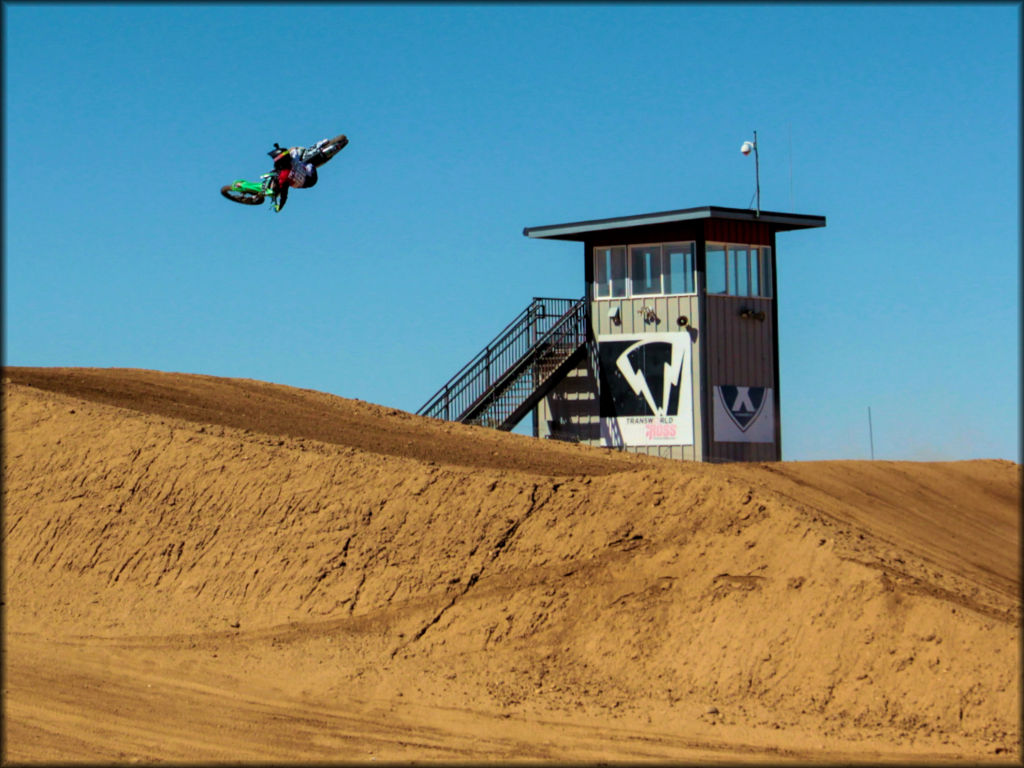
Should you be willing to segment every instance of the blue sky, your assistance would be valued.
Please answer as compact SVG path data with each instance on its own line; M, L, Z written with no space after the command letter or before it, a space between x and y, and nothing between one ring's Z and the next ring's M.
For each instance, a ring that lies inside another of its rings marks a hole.
M752 204L755 169L738 145L758 131L762 209L827 216L827 228L778 235L783 458L805 460L869 457L867 409L871 407L877 459L1019 458L1020 5L1000 4L315 5L4 4L4 361L5 365L127 367L249 378L303 387L414 411L535 296L583 296L582 245L524 238L524 227L710 205L745 208ZM266 171L270 144L309 144L342 131L351 144L324 168L315 189L293 191L284 212L236 205L219 196L220 185Z

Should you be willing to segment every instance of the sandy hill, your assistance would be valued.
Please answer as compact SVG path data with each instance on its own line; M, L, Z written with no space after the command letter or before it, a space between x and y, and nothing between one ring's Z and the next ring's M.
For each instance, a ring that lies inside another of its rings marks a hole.
M1020 760L1019 466L1009 462L827 462L716 466L660 460L431 420L376 405L262 382L137 370L4 368L4 446L5 760L325 761L589 760Z

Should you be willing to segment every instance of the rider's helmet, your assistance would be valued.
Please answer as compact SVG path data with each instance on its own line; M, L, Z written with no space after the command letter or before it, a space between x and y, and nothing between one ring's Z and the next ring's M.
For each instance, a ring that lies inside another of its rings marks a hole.
M290 167L291 163L289 151L287 148L282 148L276 142L274 148L267 153L273 160L275 169L280 170Z

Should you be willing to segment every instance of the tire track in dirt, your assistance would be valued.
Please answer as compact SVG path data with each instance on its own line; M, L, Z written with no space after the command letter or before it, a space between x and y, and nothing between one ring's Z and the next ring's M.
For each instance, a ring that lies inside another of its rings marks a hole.
M529 518L543 503L537 500L538 485L534 482L530 491L529 506L521 516L511 522L510 526L504 531L490 549L490 554L488 558L478 569L471 573L464 587L452 597L450 601L431 619L416 631L410 640L397 646L390 654L392 659L401 651L422 638L430 628L437 624L458 601L466 596L484 574L487 567L497 559L508 542L515 534L523 522ZM495 481L487 491L492 493L497 485ZM551 491L557 490L557 483Z

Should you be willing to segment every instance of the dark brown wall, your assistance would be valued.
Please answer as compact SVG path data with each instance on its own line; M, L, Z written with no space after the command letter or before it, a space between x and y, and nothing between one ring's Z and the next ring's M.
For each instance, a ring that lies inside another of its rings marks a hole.
M712 219L706 222L705 236L706 240L716 242L727 242L764 245L773 245L773 229L769 224L754 222Z
M707 297L706 332L708 347L706 359L709 385L775 386L773 338L774 340L774 323L771 299L714 295ZM765 313L765 321L739 316L743 308Z

